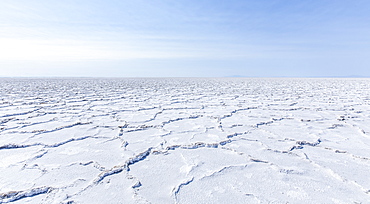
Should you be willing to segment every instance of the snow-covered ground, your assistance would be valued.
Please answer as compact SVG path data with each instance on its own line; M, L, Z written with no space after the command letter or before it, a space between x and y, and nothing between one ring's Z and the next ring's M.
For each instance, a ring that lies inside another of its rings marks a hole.
M370 79L251 79L245 78L195 79L175 78L153 79L19 79L1 78L0 83L0 203L248 203L370 203Z

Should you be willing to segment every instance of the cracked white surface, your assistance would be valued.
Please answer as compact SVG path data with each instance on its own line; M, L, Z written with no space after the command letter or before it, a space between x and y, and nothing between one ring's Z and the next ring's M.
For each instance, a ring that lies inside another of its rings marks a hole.
M241 78L217 79L188 79L182 78L144 79L23 79L2 78L0 94L0 203L288 203L370 203L370 197L370 79L245 79Z

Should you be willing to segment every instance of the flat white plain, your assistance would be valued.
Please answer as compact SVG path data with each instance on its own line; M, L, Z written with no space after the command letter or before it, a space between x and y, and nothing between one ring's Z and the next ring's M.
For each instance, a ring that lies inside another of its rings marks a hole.
M52 79L2 78L0 94L0 203L288 203L370 203L370 79L300 79L278 78L271 79L243 78L180 78L70 79L64 78Z

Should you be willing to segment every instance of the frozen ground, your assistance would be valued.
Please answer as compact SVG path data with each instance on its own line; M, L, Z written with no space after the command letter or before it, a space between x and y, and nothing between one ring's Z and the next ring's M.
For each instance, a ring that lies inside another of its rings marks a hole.
M13 79L2 78L0 82L0 203L308 203L370 203L370 79L244 79L240 78L218 79Z

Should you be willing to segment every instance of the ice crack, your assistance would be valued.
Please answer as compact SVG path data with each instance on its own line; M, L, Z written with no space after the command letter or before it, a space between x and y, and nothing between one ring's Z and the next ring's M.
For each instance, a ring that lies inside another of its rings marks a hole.
M152 149L152 147L150 147L150 148L143 152L133 157L126 161L123 165L119 165L115 166L114 167L99 174L97 178L93 181L94 184L98 184L101 181L108 176L119 173L123 171L129 171L129 166L138 162L145 159L151 153Z
M295 149L303 149L303 146L307 145L310 146L314 147L320 144L321 143L321 139L320 138L315 142L313 143L305 141L298 141L295 143L299 145L298 146L294 146L288 151L291 151Z
M178 203L178 199L177 197L182 187L183 187L190 184L190 183L194 181L194 177L193 177L189 179L184 182L181 183L173 189L173 191L174 195L173 193L175 200L175 202Z
M51 192L54 188L45 186L41 187L33 188L32 189L21 191L12 191L5 193L0 193L0 203L7 203L19 200L20 199L27 197L32 197L41 194L43 194Z

